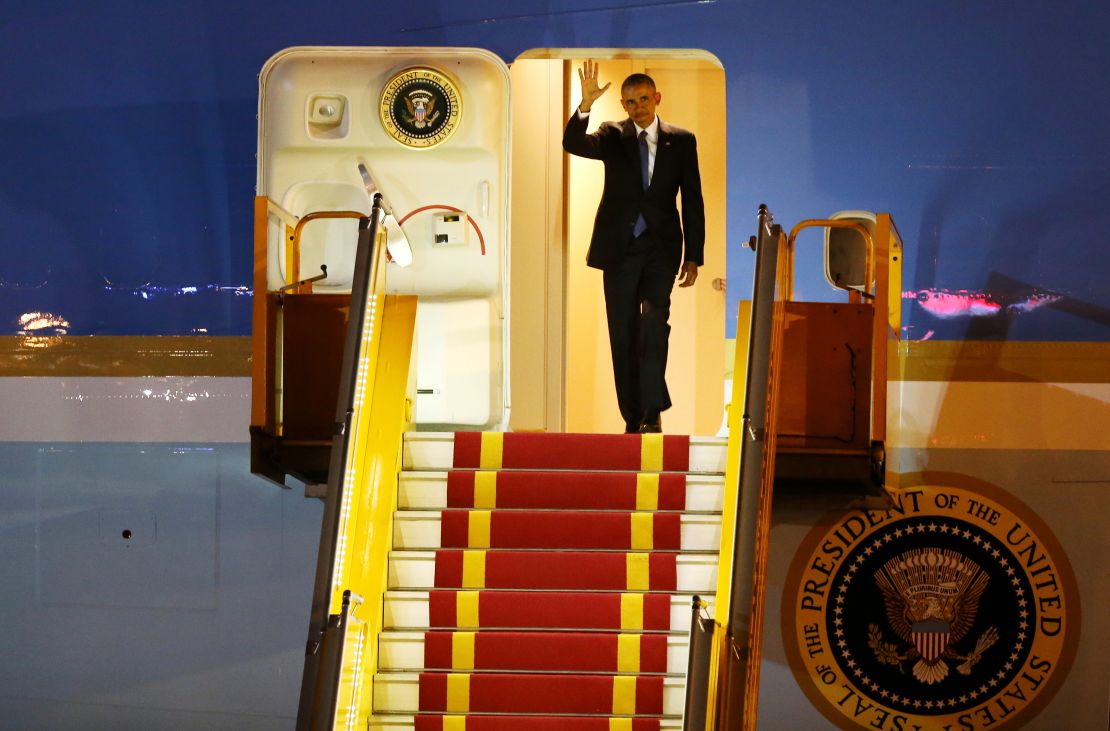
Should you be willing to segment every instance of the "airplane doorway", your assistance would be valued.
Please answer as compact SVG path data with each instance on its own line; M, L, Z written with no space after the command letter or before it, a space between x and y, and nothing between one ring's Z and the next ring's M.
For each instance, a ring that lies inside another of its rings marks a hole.
M632 72L652 75L662 96L659 117L696 133L706 215L705 261L694 288L673 290L671 313L671 333L667 380L674 406L664 415L664 432L714 435L722 424L725 362L724 291L713 286L725 277L726 110L724 69L716 58L704 50L538 49L524 53L511 66L513 96L511 337L512 429L612 433L624 430L615 400L600 271L585 267L586 252L603 181L601 163L565 155L561 147L562 128L579 100L578 69L586 57L600 62L600 81L614 84L593 107L591 131L602 121L624 119L618 86Z

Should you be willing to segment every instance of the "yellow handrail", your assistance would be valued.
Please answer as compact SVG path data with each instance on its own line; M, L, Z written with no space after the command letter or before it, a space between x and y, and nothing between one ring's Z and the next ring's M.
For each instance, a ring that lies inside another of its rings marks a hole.
M416 296L384 295L383 260L385 245L384 216L377 204L371 216L379 216L372 258L367 262L360 251L358 270L369 269L363 302L352 301L351 318L361 318L355 352L348 351L344 361L355 366L350 377L350 404L337 415L344 426L333 445L314 606L310 637L319 632L319 647L307 661L297 729L363 728L371 712L379 636L383 620L381 606L388 583L388 556L391 546L402 438L410 413L407 390L416 311ZM306 215L297 224L301 227L312 219L353 217L350 212L330 212ZM296 226L291 241L300 243Z

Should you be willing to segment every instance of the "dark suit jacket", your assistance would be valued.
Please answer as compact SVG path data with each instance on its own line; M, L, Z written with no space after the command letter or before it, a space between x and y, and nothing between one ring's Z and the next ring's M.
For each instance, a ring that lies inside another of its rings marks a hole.
M685 260L702 266L705 234L704 212L695 136L691 132L668 124L660 119L656 158L650 185L646 192L642 190L640 159L635 124L629 119L619 122L605 122L593 134L586 134L588 117L579 118L577 111L570 119L564 132L563 146L566 151L577 156L601 160L605 169L604 189L596 216L587 262L590 267L604 269L619 262L626 250L637 218L642 212L647 226L647 232L660 242L663 254L676 273ZM680 220L675 198L680 190L682 194L682 215Z

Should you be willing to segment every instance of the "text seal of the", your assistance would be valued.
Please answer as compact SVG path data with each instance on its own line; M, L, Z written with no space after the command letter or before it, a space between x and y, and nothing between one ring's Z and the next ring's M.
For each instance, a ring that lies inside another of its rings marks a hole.
M430 148L445 142L457 130L462 114L462 101L456 84L442 72L426 67L415 67L403 70L391 77L384 87L379 104L379 114L384 128L391 138L405 146L420 149Z
M1074 656L1080 628L1079 596L1068 559L1047 526L1020 501L999 489L978 484L972 489L932 486L905 488L889 510L856 510L827 517L807 536L792 563L782 610L783 639L795 678L811 701L829 719L844 729L867 728L894 731L991 731L1019 726L1044 708L1066 675Z

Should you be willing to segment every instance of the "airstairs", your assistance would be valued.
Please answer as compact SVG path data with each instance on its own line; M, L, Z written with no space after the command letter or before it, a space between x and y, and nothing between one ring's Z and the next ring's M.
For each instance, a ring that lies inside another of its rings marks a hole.
M294 321L269 316L294 296L313 297L311 288L256 298L259 320L277 324L266 330L267 354L258 361L255 471L284 485L284 475L327 474L310 491L325 502L298 717L298 729L414 729L418 731L631 731L755 729L771 512L775 483L810 490L845 484L858 493L882 491L886 358L898 319L890 282L897 281L900 241L887 215L878 215L875 235L858 221L804 221L788 237L762 208L756 238L756 299L741 306L735 373L727 440L656 434L560 434L483 431L405 433L412 421L411 376L416 296L384 294L385 213L378 194L370 216L359 216L359 240L331 430L312 430L316 452L302 458L288 408L290 381L273 379L272 364L301 356L278 344L292 342ZM847 306L790 302L793 244L798 229L816 226L860 233L863 290L885 282L883 291L851 292ZM822 408L792 408L778 393L839 394ZM270 208L258 205L263 222Z
M726 441L655 435L496 434L490 433L430 434L406 434L378 659L370 728L391 731L574 729L676 729L682 726L692 596L711 597L715 587Z

